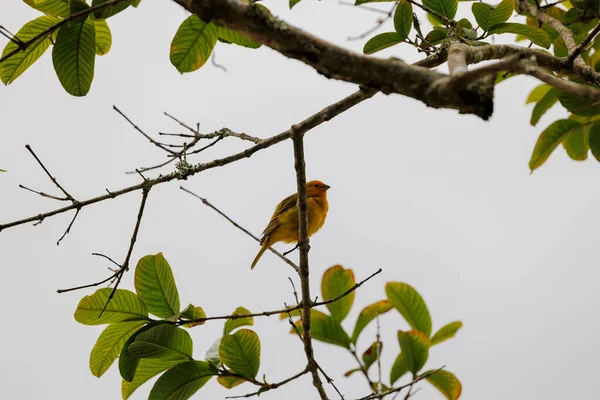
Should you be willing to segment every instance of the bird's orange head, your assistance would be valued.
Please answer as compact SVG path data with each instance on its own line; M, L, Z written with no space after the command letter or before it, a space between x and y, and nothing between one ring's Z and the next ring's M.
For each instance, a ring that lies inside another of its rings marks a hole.
M323 182L316 180L314 180L306 183L307 196L316 196L325 197L327 191L330 187L330 186L323 183Z

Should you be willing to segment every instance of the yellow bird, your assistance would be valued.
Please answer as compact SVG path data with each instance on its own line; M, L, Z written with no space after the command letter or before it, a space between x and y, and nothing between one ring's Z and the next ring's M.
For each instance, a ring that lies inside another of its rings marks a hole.
M261 247L250 268L253 269L265 251L277 242L283 242L287 243L298 242L299 238L299 218L297 204L298 195L294 194L287 197L278 204L270 221L263 233L260 241ZM309 237L318 231L323 225L325 221L329 207L326 194L330 186L316 180L306 183L307 196L308 218L308 235Z

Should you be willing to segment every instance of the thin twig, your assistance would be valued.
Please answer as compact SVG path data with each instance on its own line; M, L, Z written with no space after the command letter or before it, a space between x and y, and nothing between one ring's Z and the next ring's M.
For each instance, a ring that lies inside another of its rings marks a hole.
M81 209L79 208L77 208L72 220L71 221L63 234L58 240L57 242L57 246L61 244L60 243L70 231Z
M377 19L376 24L368 30L361 34L356 36L347 37L347 40L351 41L363 39L364 38L378 29L386 22L392 18L394 9L396 8L396 3L394 3L391 8L387 13L383 11L387 16ZM340 2L340 4L345 4L347 3ZM380 11L382 10L377 10Z
M125 272L129 270L129 264L133 249L136 242L147 199L150 191L150 187L144 187L142 191L142 198L136 221L135 227L132 236L130 240L130 244L125 260L121 265L121 269L116 272L116 282L103 308L98 316L100 318L112 299L121 281L122 277Z
M256 241L260 243L260 239L244 228L215 206L206 199L181 186L180 185L180 189L189 194L201 200L203 204L204 204L215 211L223 217L233 225L240 230L245 233ZM276 255L293 268L297 271L298 269L297 265L282 254L276 250L271 247L269 249L272 253Z
M567 58L567 62L572 64L574 60L585 50L588 45L595 37L600 31L600 24L599 22L596 26L589 34L577 47Z
M75 199L60 185L55 177L53 177L45 166L32 149L30 145L25 145L26 148L32 155L44 171L48 176L52 182L56 185L59 190L61 190L67 199L75 203Z
M229 396L225 399L230 399L247 398L255 396L258 396L263 393L267 391L275 389L288 383L299 378L309 372L307 366L304 370L280 382L272 384L266 384L260 385L261 389L255 392L237 396Z
M37 194L43 197L52 199L60 201L69 201L69 199L65 197L59 197L34 190L27 187L23 185L19 184L18 186L23 189Z
M143 135L146 139L159 148L170 154L174 154L177 153L173 151L168 148L162 143L158 142L152 138L147 134L128 117L118 108L114 105L113 104L113 109L118 113L136 130Z
M355 349L350 349L349 351L355 359L363 375L366 379L368 382L370 388L372 389L375 387L375 383L371 380L368 374L368 372L366 368L358 356Z
M436 17L440 20L446 25L451 26L457 23L454 20L450 19L438 12L428 7L413 0L408 0L406 1L422 9L428 13Z

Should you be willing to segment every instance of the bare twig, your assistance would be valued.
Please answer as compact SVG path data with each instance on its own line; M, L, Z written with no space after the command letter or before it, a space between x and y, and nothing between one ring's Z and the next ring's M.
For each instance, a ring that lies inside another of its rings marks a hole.
M53 177L45 166L32 149L30 145L25 145L26 148L32 155L50 179L57 187L60 191L61 190L67 199L75 203L75 199L60 185L55 177Z
M284 385L290 382L299 378L309 372L308 368L305 368L304 370L280 382L272 384L261 384L261 389L255 392L237 396L229 396L225 399L230 399L247 398L255 396L258 396L263 393L267 391L275 389Z
M60 201L69 201L69 199L65 197L59 197L34 190L27 187L23 185L19 184L18 186L23 189L39 195L43 197L52 199Z
M224 218L237 228L255 240L255 241L260 242L260 239L244 228L211 203L206 199L181 186L180 185L180 189L189 194L201 200L203 204L204 204L215 211ZM268 249L297 271L298 270L298 266L282 254L276 250L271 247Z
M360 35L356 36L347 37L347 40L351 41L363 39L364 38L378 29L385 23L392 18L394 9L396 8L396 3L394 3L391 9L387 12L380 10L374 8L374 10L378 10L385 14L385 17L378 18L375 25ZM346 5L349 3L340 2L340 4ZM364 7L359 7L362 8Z
M81 209L79 208L77 208L72 220L71 221L62 236L58 239L57 243L57 247L60 243L70 231Z
M448 26L452 26L456 24L457 23L453 20L448 18L440 13L436 11L431 9L423 4L417 3L416 1L412 0L406 0L410 3L422 9L428 13L436 17L440 20L446 25Z
M136 130L143 135L146 139L159 148L166 152L170 154L175 154L177 153L173 151L166 147L165 144L158 142L151 137L147 134L128 117L118 108L114 105L113 104L113 109L118 113Z
M151 187L178 179L185 179L198 173L212 168L221 167L251 156L257 152L270 147L291 138L292 130L290 129L279 134L263 140L251 147L235 154L209 162L192 165L183 172L177 171L131 186L79 202L78 205L71 205L0 225L0 232L8 228L42 220L77 208L83 208L93 204L118 197L125 194ZM301 129L306 132L323 123L376 94L375 90L361 88L356 92L338 102L328 106L296 125L297 129Z
M130 245L126 256L124 261L121 265L121 269L116 272L116 282L103 308L98 317L101 317L103 313L112 299L121 281L121 279L124 273L129 270L129 264L133 249L136 242L139 230L145 207L148 196L150 191L150 187L144 187L142 191L142 198L136 221L135 227L132 236L130 240Z

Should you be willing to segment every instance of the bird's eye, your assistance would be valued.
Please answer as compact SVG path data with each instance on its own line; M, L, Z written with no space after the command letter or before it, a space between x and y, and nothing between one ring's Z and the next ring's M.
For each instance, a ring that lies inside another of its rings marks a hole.
M317 188L318 188L318 184L314 184L314 187Z

